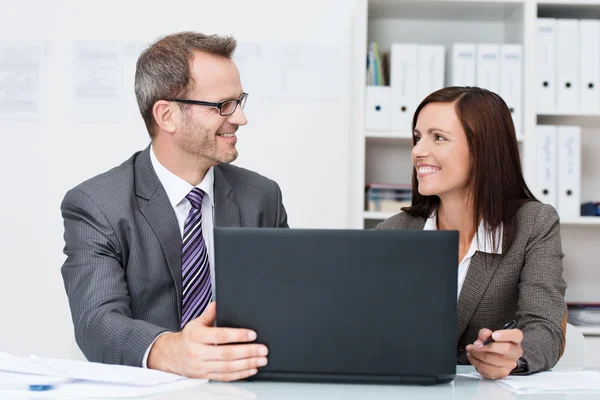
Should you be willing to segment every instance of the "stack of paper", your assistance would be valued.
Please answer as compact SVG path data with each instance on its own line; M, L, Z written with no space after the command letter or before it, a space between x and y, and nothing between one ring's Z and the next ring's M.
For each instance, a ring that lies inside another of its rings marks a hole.
M590 392L600 394L600 372L591 371L569 372L561 372L547 371L525 376L509 376L494 382L506 387L517 394L561 393L588 393ZM458 374L461 376L471 378L481 379L481 375L476 372L466 374Z
M192 379L177 375L159 371L126 366L101 364L69 360L40 358L35 356L25 357L19 357L0 352L0 398L9 395L16 395L26 393L30 397L37 395L45 395L75 397L130 397L145 396L190 388L206 382L206 380Z

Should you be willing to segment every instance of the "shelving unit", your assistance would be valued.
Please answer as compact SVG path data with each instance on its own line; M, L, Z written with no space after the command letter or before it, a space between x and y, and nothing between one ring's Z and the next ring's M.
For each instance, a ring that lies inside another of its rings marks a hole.
M567 225L586 225L591 226L596 225L600 226L600 217L578 217L580 218L575 218L565 219L560 222L562 226Z
M352 169L355 178L351 199L351 225L355 228L371 228L396 213L365 211L365 185L372 182L410 183L412 170L410 155L412 147L410 127L405 131L370 131L365 129L365 83L364 59L369 42L376 40L381 51L388 51L393 42L444 45L446 49L446 79L448 83L448 50L453 43L518 43L523 45L523 131L519 136L520 148L524 174L529 187L536 193L536 165L535 128L537 124L578 125L582 127L582 201L600 201L600 112L555 112L537 113L535 100L536 84L536 19L540 17L561 18L589 18L600 19L600 1L576 0L546 1L524 0L364 0L364 20L357 23L354 39L356 46L365 51L356 52L354 74L357 78L355 91L358 100L354 105L355 140L350 147L354 153ZM600 302L600 217L561 218L561 235L563 243L565 278L568 284L567 300L571 302ZM588 357L591 366L600 366L600 327L581 328L592 345L587 347L595 349Z
M399 139L411 141L412 139L412 135L410 131L382 131L366 130L366 138L382 138Z
M600 217L581 217L579 218L574 218L561 220L561 226L571 226L584 225L589 226L600 225ZM394 212L364 211L363 216L364 220L383 220L391 217L397 213Z
M365 130L365 138L381 138L400 139L405 140L412 141L412 135L410 131L387 131ZM524 141L521 136L516 139L520 142Z
M586 336L600 336L600 326L577 326L578 329Z

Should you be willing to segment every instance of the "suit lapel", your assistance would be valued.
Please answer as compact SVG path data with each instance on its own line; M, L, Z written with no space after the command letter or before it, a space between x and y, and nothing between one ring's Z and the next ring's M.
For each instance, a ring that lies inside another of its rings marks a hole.
M476 251L471 260L459 298L457 306L458 313L457 328L457 340L459 340L473 316L497 269L500 264L507 249L507 230L504 226L503 233L503 249L502 254L487 253Z
M136 193L139 198L140 210L152 228L159 241L175 284L177 299L178 314L181 319L182 284L181 279L181 254L182 240L175 214L165 190L158 178L152 166L148 146L138 157L135 163L135 172Z
M215 189L214 193L215 197L215 227L239 227L241 226L239 206L229 198L232 188L231 184L224 174L220 166L216 166L214 169L215 177L214 185Z

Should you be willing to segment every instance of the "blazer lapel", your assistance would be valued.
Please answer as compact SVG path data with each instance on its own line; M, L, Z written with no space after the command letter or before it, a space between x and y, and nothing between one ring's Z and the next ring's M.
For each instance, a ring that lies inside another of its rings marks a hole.
M487 253L476 251L471 260L459 298L457 306L458 313L457 326L457 340L459 340L473 316L497 269L500 264L507 249L507 230L504 226L502 243L503 245L502 254Z
M215 224L214 222L215 227L239 227L241 226L239 206L229 198L232 188L231 184L224 174L219 165L214 168L215 178L214 186L215 204Z
M135 167L136 175L135 179L136 189L136 194L139 198L140 210L156 234L166 258L176 289L178 314L181 319L182 286L181 277L181 254L182 240L175 214L165 190L158 178L152 166L148 146L137 158Z

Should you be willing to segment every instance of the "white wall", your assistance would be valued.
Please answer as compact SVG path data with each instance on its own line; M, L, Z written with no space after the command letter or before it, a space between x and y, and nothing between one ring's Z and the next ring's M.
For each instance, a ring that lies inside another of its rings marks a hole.
M348 204L349 188L350 85L351 23L358 0L306 0L299 2L259 0L173 0L166 2L151 0L52 0L0 0L3 18L0 27L0 47L8 41L43 41L39 118L35 121L12 120L0 115L0 171L2 178L2 194L0 198L0 266L2 279L0 283L0 350L20 355L35 354L54 357L73 356L72 326L60 271L63 260L63 232L59 206L66 191L83 180L117 165L148 144L149 140L136 106L133 91L133 74L137 55L135 50L140 42L148 43L165 34L185 30L234 35L241 43L281 44L293 50L298 45L312 44L331 50L336 67L329 83L336 91L324 100L300 96L280 98L260 94L265 84L258 76L242 78L243 82L252 80L248 110L249 124L238 131L240 156L236 164L255 170L278 181L281 185L291 227L345 228L349 226L350 212ZM119 69L123 102L111 109L93 107L74 100L73 83L78 76L73 66L74 41L109 41L111 46L129 46L130 52L122 52ZM265 51L253 71L265 71ZM0 66L0 102L10 95L2 91L2 70Z

